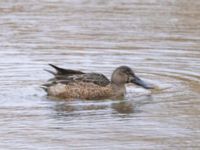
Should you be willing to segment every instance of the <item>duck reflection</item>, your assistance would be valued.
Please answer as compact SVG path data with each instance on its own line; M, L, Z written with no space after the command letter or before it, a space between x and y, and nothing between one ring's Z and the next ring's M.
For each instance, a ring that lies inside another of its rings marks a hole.
M135 106L133 103L134 102L126 101L120 101L122 102L114 103L113 103L111 107L113 108L111 109L114 109L117 113L124 114L129 114L134 113L135 109L134 110Z
M62 116L72 116L70 117L75 116L86 115L90 114L91 115L96 113L97 111L104 110L110 106L107 104L102 104L88 103L90 104L86 103L87 104L83 103L72 103L64 102L62 103L57 103L54 107L54 109L57 115Z

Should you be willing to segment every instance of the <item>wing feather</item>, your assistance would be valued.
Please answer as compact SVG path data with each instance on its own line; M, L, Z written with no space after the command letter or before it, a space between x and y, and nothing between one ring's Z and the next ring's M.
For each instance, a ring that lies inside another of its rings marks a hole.
M49 79L47 83L42 85L42 87L49 87L51 86L59 83L66 84L66 85L72 83L84 82L91 83L101 86L108 86L106 85L110 84L110 80L104 75L100 73L85 73L80 71L68 69L61 68L51 64L48 65L52 66L57 72L55 73L49 70L47 71L56 76L52 77L54 78Z

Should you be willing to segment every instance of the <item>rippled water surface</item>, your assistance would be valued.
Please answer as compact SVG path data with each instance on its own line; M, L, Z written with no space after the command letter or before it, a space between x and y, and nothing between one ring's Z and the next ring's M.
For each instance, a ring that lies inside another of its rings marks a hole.
M38 149L42 150L67 149L152 149L200 149L200 29L200 1L196 0L90 0L29 0L25 1L17 0L0 0L0 7L0 111L0 149ZM114 68L120 65L127 65L133 68L138 75L145 80L159 87L155 90L150 91L134 86L128 85L128 93L125 99L121 101L117 100L85 101L78 100L72 101L60 101L47 98L43 90L39 86L52 76L42 69L50 69L48 62L68 68L91 72L101 72L110 77Z

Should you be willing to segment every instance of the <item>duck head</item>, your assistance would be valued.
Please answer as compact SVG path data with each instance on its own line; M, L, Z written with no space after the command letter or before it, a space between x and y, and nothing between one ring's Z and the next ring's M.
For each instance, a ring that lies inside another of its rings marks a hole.
M135 74L131 68L127 66L121 66L117 68L116 68L113 73L111 79L111 83L119 86L123 86L128 83L133 83L142 87L146 89L152 89L153 87L147 83L146 83L137 76Z

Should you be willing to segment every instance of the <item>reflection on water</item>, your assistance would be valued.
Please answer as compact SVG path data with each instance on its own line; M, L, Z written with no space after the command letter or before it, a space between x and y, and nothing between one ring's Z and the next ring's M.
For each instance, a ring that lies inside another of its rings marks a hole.
M64 149L68 148L73 149L134 149L186 149L200 149L200 122L199 118L200 112L199 102L200 82L200 48L199 41L200 34L199 30L200 22L199 1L175 0L160 1L156 0L145 0L141 1L135 0L100 0L44 0L40 1L0 0L0 57L1 81L0 90L0 149ZM129 65L143 79L158 86L157 90L148 91L135 86L128 85L128 91L125 100L119 101L112 100L90 101L62 101L48 98L39 86L52 76L42 69L48 69L48 62L68 68L91 72L101 72L110 77L114 68L120 65Z
M123 101L119 103L114 103L112 104L112 108L117 112L121 114L127 114L134 113L134 105L132 103Z

